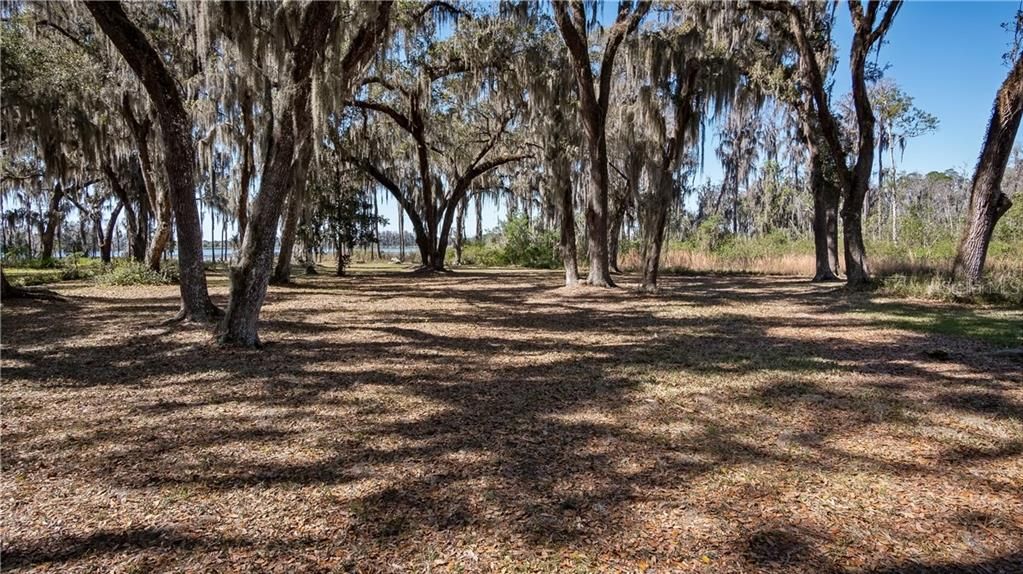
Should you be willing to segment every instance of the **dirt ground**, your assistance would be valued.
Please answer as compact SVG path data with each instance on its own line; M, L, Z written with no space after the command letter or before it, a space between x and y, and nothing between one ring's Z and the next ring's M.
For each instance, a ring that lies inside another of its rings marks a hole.
M352 278L299 277L296 286L271 289L261 322L262 350L219 349L201 327L160 325L177 310L177 287L101 287L80 283L57 288L67 301L33 299L4 302L2 314L2 568L14 572L856 572L1023 572L1023 365L984 332L1019 333L1023 314L1011 310L994 316L931 304L888 304L793 278L669 277L656 297L634 292L635 277L622 277L623 290L561 289L557 272L474 271L428 276L365 269ZM218 305L225 302L227 284L218 276L211 284ZM913 328L925 325L963 324L962 332Z

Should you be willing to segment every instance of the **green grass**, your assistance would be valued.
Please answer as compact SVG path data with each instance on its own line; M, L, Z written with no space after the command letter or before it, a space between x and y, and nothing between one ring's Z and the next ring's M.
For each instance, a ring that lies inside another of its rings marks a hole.
M32 261L21 264L15 264L14 266L4 265L4 274L13 285L20 286L30 286L50 284L62 281L84 279L90 278L103 270L103 264L98 258L68 258L53 262L53 266L44 266Z
M860 314L879 325L927 333L933 333L982 340L1002 347L1014 347L1023 344L1023 311L1007 309L971 308L945 306L935 307L888 302L883 303L870 303L853 313Z

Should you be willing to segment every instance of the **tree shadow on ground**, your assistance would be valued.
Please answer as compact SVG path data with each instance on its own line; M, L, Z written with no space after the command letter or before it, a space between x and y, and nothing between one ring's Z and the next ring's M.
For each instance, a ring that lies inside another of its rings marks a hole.
M152 319L177 310L173 294L123 299L90 295L59 304L28 302L4 307L3 356L7 416L17 422L1 448L11 476L57 475L73 482L159 499L179 491L206 498L214 509L243 497L241 513L254 512L253 501L285 491L321 496L295 511L321 527L311 541L343 537L351 552L372 560L415 541L482 536L535 552L614 547L623 556L641 555L645 548L616 546L649 527L651 506L736 525L693 534L693 545L736 569L841 571L825 547L830 540L810 526L791 526L743 505L749 496L774 502L814 473L858 473L911 480L948 481L984 492L1005 486L962 465L971 461L1006 461L1019 456L1019 442L987 440L988 447L949 446L930 460L892 460L884 451L851 450L844 441L874 432L910 432L950 413L984 417L1001 425L1020 420L1020 374L1011 362L992 359L983 343L962 346L940 362L920 356L920 348L950 344L944 334L895 332L873 339L854 336L856 331L878 326L868 318L836 315L843 295L789 279L671 278L656 298L624 291L558 290L556 274L460 272L452 275L410 277L386 272L346 280L320 276L271 291L261 329L269 345L262 351L217 348L200 328L154 329ZM192 558L226 547L291 549L315 543L283 532L266 538L159 530L154 528L44 538L6 537L5 567L101 560L104 552L166 547ZM701 558L680 546L662 555L680 561ZM740 477L780 475L776 485L766 487ZM72 405L64 420L39 420ZM716 498L706 501L705 484L715 485ZM194 509L190 498L174 504ZM678 527L674 518L657 528Z

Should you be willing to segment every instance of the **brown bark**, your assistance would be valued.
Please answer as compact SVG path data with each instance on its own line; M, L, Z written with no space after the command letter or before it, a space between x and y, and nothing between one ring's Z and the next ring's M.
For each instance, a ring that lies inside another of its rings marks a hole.
M298 226L298 219L304 203L304 183L296 181L293 186L288 203L281 235L281 243L277 261L271 280L272 284L286 284L290 282L291 267Z
M220 313L209 298L203 262L201 229L194 197L195 183L195 154L191 133L192 125L176 82L166 67L162 58L143 33L128 17L119 2L104 2L90 1L85 3L101 28L127 62L144 86L157 112L166 155L165 162L169 184L169 193L176 220L182 308L179 317L197 321L210 321Z
M64 196L64 188L59 182L54 184L54 187L49 199L47 210L45 217L41 225L41 251L40 258L44 261L52 260L55 233L60 224L61 218L60 204Z
M818 282L837 281L838 262L837 255L837 231L839 196L839 191L829 178L823 158L816 146L810 146L810 181L813 198L813 207L814 211L813 226L815 253L815 274L812 280Z
M158 183L149 149L149 136L153 123L149 117L141 119L136 118L131 103L130 94L125 93L122 99L121 112L128 126L138 153L139 167L145 200L140 197L140 205L147 204L152 211L156 221L153 240L149 245L150 251L145 254L146 242L136 239L132 242L135 248L134 257L140 261L145 260L149 268L155 271L159 271L163 254L169 241L172 222L172 210L168 193ZM137 233L141 233L144 238L148 219L148 209L140 209L137 221L138 225Z
M112 212L104 230L102 232L101 242L100 246L101 260L104 263L110 263L112 259L112 254L114 233L116 229L116 223L121 212L125 204L120 200Z
M799 71L813 100L813 110L828 151L831 155L841 188L843 202L841 212L845 250L847 286L856 289L868 286L871 281L862 232L862 217L864 200L868 190L873 165L875 120L866 86L865 69L868 54L886 34L901 6L901 0L889 2L879 22L878 17L882 2L871 0L865 6L859 2L848 2L848 8L852 22L853 36L850 52L850 69L858 132L855 164L851 167L846 164L846 151L841 144L840 127L830 108L823 75L815 52L809 40L808 25L798 6L790 2L773 3L757 2L764 9L781 11L785 13L799 52Z
M612 73L617 50L626 36L636 28L650 7L650 2L638 2L634 8L630 2L621 2L616 20L606 34L607 38L598 77L594 77L587 40L587 20L582 1L577 0L570 3L552 2L556 22L572 59L580 105L580 114L584 130L589 166L589 189L587 195L585 215L590 263L588 283L595 286L614 287L610 274L608 244L608 166L606 132L606 122Z
M628 205L628 196L617 199L615 205L615 209L611 219L608 241L608 257L609 269L616 273L621 273L618 263L622 230Z
M268 286L277 226L284 203L296 179L294 162L297 146L311 138L312 126L311 93L311 77L314 63L324 52L335 18L336 4L314 2L304 6L299 36L287 57L290 65L283 90L287 97L281 99L282 108L274 113L273 141L260 182L260 190L249 215L238 265L231 270L231 294L226 314L220 326L221 343L255 346L259 345L257 326L259 314ZM362 72L385 35L392 5L389 1L376 4L376 15L359 30L353 38L337 72L345 78ZM298 149L300 159L306 164L311 154ZM298 173L304 173L306 165L299 165Z
M559 248L565 272L565 286L573 286L579 282L579 274L577 260L577 254L574 201L571 183L567 166L555 173L553 184L555 188L555 193L559 202L560 231L559 240Z
M454 247L456 256L455 265L462 265L462 253L463 243L465 236L465 213L468 201L468 195L458 204L456 216L455 241Z
M974 285L982 278L988 248L995 225L1004 213L1012 206L1012 201L1000 190L1004 174L1020 124L1023 107L1023 58L1018 58L997 93L987 131L971 186L971 196L965 227L961 237L953 267L955 277Z
M665 230L671 205L673 186L671 174L668 170L661 170L658 185L653 199L654 203L647 211L643 224L643 264L640 290L650 292L657 291L658 285L660 258L664 240Z
M652 200L652 205L647 204L643 214L643 265L640 289L644 291L657 291L658 285L660 259L675 188L674 176L684 151L689 127L696 118L694 99L698 96L697 81L700 67L691 64L682 76L676 80L673 95L675 111L671 135L661 153L660 163L656 166L656 186ZM638 178L638 169L635 169L633 179Z

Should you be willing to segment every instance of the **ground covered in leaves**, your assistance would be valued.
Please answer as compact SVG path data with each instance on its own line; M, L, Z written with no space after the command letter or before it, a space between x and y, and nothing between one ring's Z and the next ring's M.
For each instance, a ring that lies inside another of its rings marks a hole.
M1019 344L1023 316L1018 310L991 311L878 300L793 278L670 277L656 296L636 294L633 277L621 277L622 290L560 289L558 272L467 271L431 276L358 268L352 278L299 277L293 287L272 287L262 316L263 350L220 349L200 327L160 325L178 309L176 287L99 287L82 283L57 288L67 298L4 301L2 316L2 568L7 571L88 572L927 572L1019 572L1023 565L1023 364L1000 348ZM211 283L218 304L225 303L227 285L220 276Z

